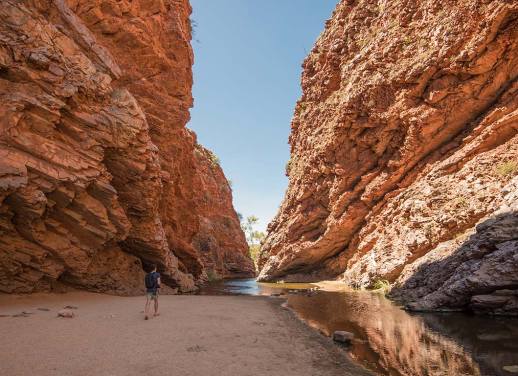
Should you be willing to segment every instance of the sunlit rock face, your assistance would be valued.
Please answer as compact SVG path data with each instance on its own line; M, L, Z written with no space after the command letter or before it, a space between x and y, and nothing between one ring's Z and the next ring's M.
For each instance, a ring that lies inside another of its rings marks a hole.
M0 291L14 293L44 291L66 286L119 294L132 294L142 290L143 270L148 264L157 263L166 284L181 291L190 291L212 271L226 277L254 273L244 237L231 201L231 190L219 166L208 159L209 154L197 144L195 135L185 128L192 103L191 93L193 56L190 44L191 33L189 17L191 11L188 1L157 1L5 0L0 10ZM200 247L199 236L213 239L208 250ZM220 223L226 223L226 234L220 235Z
M191 242L201 259L208 278L242 278L255 276L255 267L250 258L247 243L238 218L232 205L232 194L230 185L211 153L199 145L196 145L194 154L197 174L195 185L203 188L196 193L195 200L199 217L199 224L196 234Z
M303 66L302 86L303 94L296 107L290 136L291 158L287 166L289 186L278 214L270 224L260 259L260 280L314 280L338 277L353 286L364 287L379 279L386 279L395 285L394 295L416 309L473 309L479 312L517 314L518 262L516 195L518 191L518 84L518 3L511 1L487 1L465 0L447 3L434 1L409 1L381 2L360 0L340 2Z

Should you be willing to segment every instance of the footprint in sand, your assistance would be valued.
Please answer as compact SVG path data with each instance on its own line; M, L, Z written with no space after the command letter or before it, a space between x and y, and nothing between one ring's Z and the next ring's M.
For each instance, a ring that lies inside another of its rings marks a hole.
M23 312L22 313L18 313L18 314L11 315L11 317L17 317L15 318L22 317L29 317L30 315L31 314L27 314Z
M187 349L188 352L194 352L198 353L199 352L204 352L208 350L202 346L196 345L195 346L189 347Z

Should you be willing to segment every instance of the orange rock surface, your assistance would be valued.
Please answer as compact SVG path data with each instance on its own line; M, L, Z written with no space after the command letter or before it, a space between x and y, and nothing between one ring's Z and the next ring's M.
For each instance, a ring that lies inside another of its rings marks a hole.
M6 0L0 10L0 291L17 293L50 290L64 285L117 294L132 294L142 290L143 270L148 264L157 263L165 284L184 292L195 290L195 283L207 280L207 273L216 273L223 277L254 275L254 270L232 201L231 190L219 166L210 161L210 154L197 144L195 134L185 128L192 103L191 93L193 56L191 46L190 7L187 0L94 1L68 0Z
M407 302L414 309L471 309L484 312L518 314L518 215L517 211L518 171L518 3L514 1L463 0L454 2L343 0L338 5L325 30L304 63L302 81L303 95L296 106L290 139L291 157L287 167L289 187L279 212L269 226L260 261L260 280L316 280L336 277L355 287L366 287L383 278L394 284L393 295Z

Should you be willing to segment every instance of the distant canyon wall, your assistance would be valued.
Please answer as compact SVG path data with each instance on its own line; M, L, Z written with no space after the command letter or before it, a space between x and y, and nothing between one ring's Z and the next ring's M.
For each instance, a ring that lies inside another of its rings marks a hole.
M143 270L151 264L157 263L166 285L181 292L191 291L210 275L225 277L254 275L254 269L236 213L233 208L231 188L213 155L198 144L194 133L185 128L193 101L191 93L193 53L191 47L190 5L187 0L92 0L5 0L0 8L0 292L16 293L54 290L70 286L89 290L119 294L133 294L142 290Z
M303 65L302 85L303 95L296 105L290 138L291 158L287 166L289 186L277 216L270 224L260 257L260 280L307 281L336 278L356 287L367 287L378 280L387 280L394 285L393 295L416 310L465 309L498 314L518 314L518 2L505 0L411 1L342 0Z

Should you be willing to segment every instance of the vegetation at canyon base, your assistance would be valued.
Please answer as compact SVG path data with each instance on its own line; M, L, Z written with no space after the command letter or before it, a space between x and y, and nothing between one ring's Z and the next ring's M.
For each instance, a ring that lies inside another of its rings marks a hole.
M221 277L216 271L212 270L208 270L207 273L207 278L209 282L214 282L222 279Z
M368 286L368 290L370 290L374 292L378 292L386 295L390 292L391 288L390 282L386 280L382 279L378 279L373 282Z
M266 236L264 232L258 231L255 228L259 220L255 215L248 216L244 222L242 215L238 213L239 218L241 223L241 227L245 234L247 242L249 246L249 252L252 259L257 270L257 263L262 242L263 242Z

